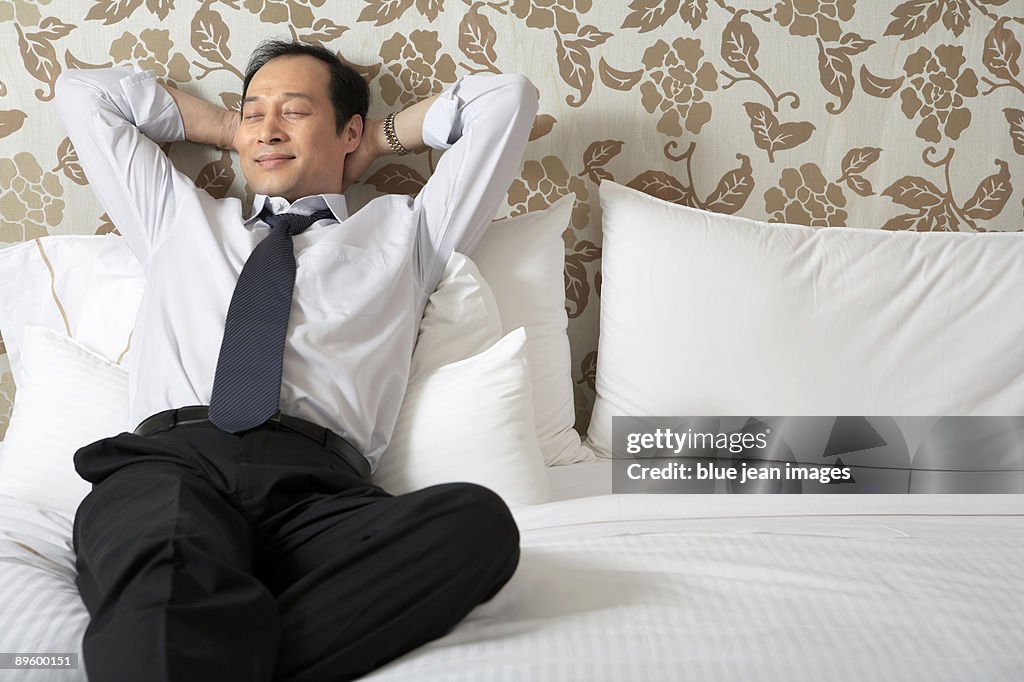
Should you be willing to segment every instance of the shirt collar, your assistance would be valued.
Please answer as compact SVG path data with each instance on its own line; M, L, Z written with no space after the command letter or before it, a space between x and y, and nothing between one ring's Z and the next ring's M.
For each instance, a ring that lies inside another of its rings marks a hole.
M292 203L281 197L272 197L265 195L257 194L253 203L253 210L251 216L244 221L244 226L250 228L255 225L267 204L274 215L284 212L289 211L299 214L308 215L325 208L331 211L336 219L341 222L347 219L348 215L346 200L344 194L326 194L314 195L301 198Z

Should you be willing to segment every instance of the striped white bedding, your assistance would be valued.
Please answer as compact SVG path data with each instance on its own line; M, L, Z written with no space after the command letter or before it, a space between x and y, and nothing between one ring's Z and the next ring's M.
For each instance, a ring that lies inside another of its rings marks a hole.
M376 681L601 680L896 680L1019 680L1024 669L1024 630L1019 625L1024 606L1024 495L758 496L609 495L568 500L514 510L522 532L523 557L516 575L493 600L477 608L453 632L389 664L364 679ZM0 496L0 651L77 652L88 617L74 587L69 520ZM84 673L0 671L2 680L83 680Z

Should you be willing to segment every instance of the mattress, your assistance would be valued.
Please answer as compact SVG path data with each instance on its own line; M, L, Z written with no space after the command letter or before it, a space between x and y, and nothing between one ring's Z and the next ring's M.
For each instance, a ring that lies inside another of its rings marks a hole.
M364 679L377 681L586 680L1017 680L1024 665L1024 634L1018 624L1024 607L1024 495L788 495L597 495L514 509L524 548L518 572L492 600L479 606L450 633L382 667ZM88 616L75 590L70 519L0 496L0 651L78 652ZM16 680L84 680L84 671L18 671ZM600 471L600 464L587 463L585 478Z

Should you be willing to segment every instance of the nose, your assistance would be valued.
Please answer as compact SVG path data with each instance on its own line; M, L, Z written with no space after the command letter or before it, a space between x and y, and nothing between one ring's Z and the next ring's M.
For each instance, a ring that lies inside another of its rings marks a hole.
M281 142L286 139L286 134L280 124L280 118L276 112L267 112L263 117L260 123L259 132L259 142L265 144L271 144Z

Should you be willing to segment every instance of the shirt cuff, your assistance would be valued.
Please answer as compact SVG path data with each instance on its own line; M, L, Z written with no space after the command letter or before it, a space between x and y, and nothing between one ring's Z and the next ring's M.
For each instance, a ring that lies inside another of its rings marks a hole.
M143 70L137 65L133 65L134 73L123 78L120 83L125 100L130 108L136 127L148 138L158 143L181 141L185 140L184 124L175 101L167 91L157 83L154 72Z
M425 115L422 130L422 136L425 144L435 149L445 150L451 147L462 135L462 123L460 113L460 100L455 96L464 77L460 75L456 81L444 90L439 97L430 107Z

